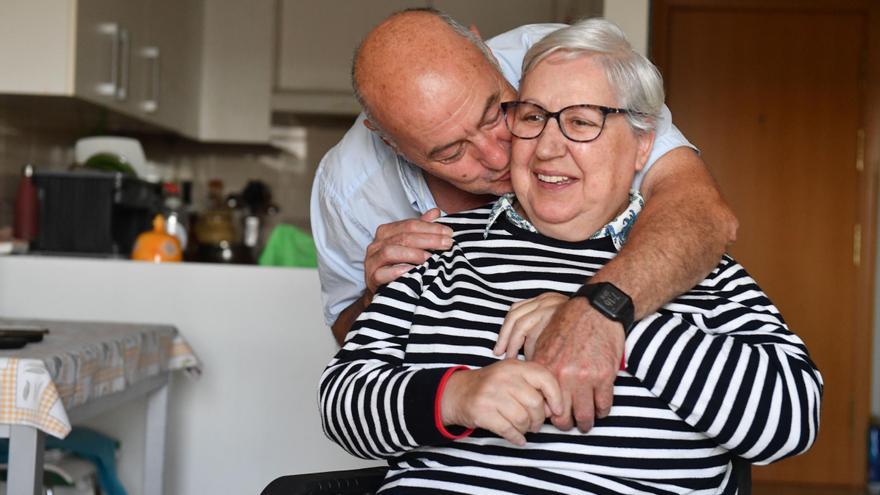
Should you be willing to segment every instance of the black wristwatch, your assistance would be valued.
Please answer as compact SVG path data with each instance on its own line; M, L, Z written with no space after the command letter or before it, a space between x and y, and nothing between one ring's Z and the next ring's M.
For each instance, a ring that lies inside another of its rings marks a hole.
M572 297L585 297L593 307L606 317L622 324L625 332L628 333L634 322L634 305L631 298L625 293L611 283L607 282L601 282L593 284L586 284L577 290Z

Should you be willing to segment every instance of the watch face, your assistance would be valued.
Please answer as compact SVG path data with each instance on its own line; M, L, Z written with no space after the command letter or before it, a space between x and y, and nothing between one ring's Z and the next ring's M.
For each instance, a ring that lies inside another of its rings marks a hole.
M605 285L598 291L593 300L596 303L607 309L610 314L618 315L628 302L627 296L612 287Z

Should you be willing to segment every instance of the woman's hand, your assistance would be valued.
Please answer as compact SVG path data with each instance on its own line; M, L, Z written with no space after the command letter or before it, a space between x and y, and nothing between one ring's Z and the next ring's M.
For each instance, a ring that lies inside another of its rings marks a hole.
M517 357L519 350L523 349L526 359L531 360L535 343L551 319L558 307L570 299L566 296L553 292L547 292L533 298L517 302L512 305L499 332L499 336L496 345L493 350L494 354L499 356L505 354L508 359Z
M538 431L548 416L562 415L564 411L561 389L553 375L542 365L528 362L504 360L481 369L456 371L450 377L441 400L441 420L444 425L457 425L469 428L482 428L493 432L520 447L526 444L524 433Z

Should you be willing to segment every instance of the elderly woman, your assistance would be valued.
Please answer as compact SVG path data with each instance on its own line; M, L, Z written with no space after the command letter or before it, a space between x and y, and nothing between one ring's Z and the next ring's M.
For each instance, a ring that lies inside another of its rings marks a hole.
M569 295L618 252L643 203L639 193L628 191L634 175L644 164L653 138L652 127L663 101L662 82L654 66L631 49L620 30L605 20L587 20L550 34L526 54L520 100L502 104L512 136L512 181L515 193L489 206L440 219L455 230L453 246L382 289L358 321L345 344L326 369L319 384L324 432L355 456L389 459L390 469L381 493L735 493L735 457L765 464L807 450L817 435L822 381L801 340L789 331L777 310L738 263L726 256L708 278L684 295L625 331L625 359L617 376L613 409L587 433L559 430L546 418L570 414L554 376L540 364L521 359L499 359L500 351L516 351L529 337L506 326L501 343L498 336L510 307L527 314L541 311L523 303L549 291ZM613 287L591 287L605 292L606 304L614 306ZM563 296L541 296L552 301Z

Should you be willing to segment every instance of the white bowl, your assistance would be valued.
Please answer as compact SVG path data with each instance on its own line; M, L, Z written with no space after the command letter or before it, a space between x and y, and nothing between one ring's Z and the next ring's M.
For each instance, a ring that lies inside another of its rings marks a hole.
M98 153L112 153L119 156L128 163L139 177L143 177L147 175L146 159L142 146L138 140L131 138L111 136L99 136L79 139L75 145L75 159L78 164L84 164L89 158Z

